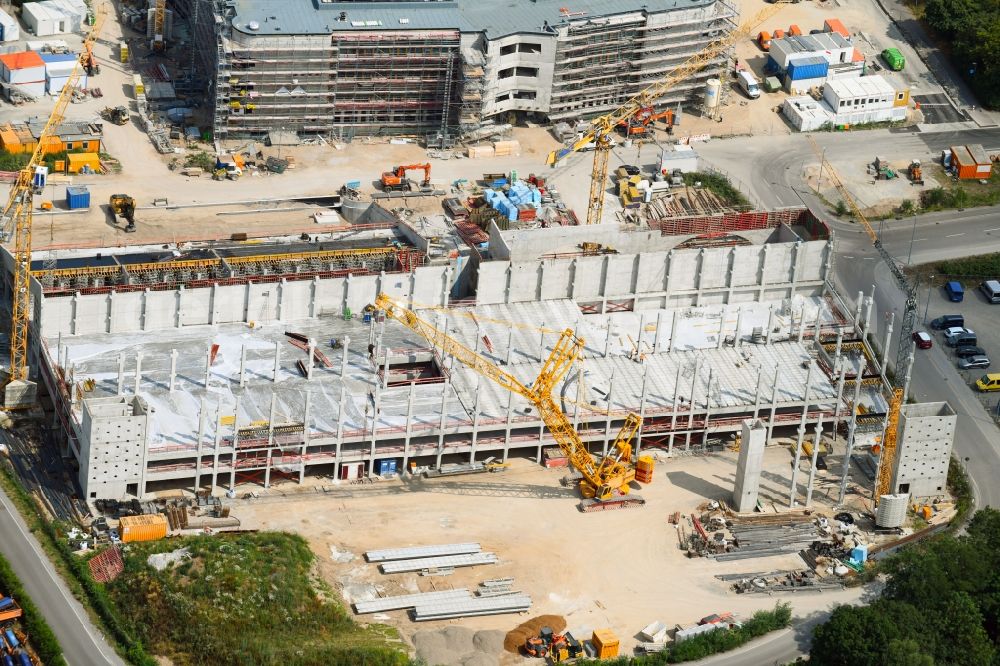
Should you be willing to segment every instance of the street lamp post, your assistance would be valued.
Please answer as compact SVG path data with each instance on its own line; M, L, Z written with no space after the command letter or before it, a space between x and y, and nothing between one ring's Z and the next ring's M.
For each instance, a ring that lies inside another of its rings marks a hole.
M907 266L911 264L913 244L914 244L915 232L917 218L915 214L913 217L913 222L911 234L911 240L908 253Z
M934 282L934 276L933 274L929 276L927 300L925 306L925 310L923 320L924 325L928 324L927 323L927 319L931 294L931 290Z

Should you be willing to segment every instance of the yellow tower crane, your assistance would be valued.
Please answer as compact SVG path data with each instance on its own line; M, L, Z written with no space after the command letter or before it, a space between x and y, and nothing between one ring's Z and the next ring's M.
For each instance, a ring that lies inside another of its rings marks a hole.
M552 167L569 155L587 147L594 146L594 156L588 203L587 224L599 224L602 220L609 159L612 146L610 137L616 127L622 122L626 122L642 109L651 107L665 94L675 87L706 67L738 41L749 36L758 25L775 14L781 5L799 0L779 0L774 4L768 5L749 20L721 39L716 41L637 94L616 110L592 120L589 130L572 145L549 154L547 162Z
M535 381L526 386L514 376L420 317L414 312L396 303L387 294L379 294L374 306L419 335L428 342L473 370L504 388L525 398L538 410L540 417L571 464L583 477L580 487L584 500L579 506L581 511L590 512L641 505L646 502L640 497L630 494L630 483L635 479L635 470L632 464L631 440L641 423L637 414L628 414L623 425L607 455L600 462L590 453L571 423L553 397L553 391L574 364L584 346L584 341L570 329L563 331Z
M61 123L81 72L81 64L79 59L66 82L42 131L37 138L37 145L27 165L19 171L17 178L11 189L1 220L5 240L14 239L13 295L10 338L10 360L4 398L5 408L12 409L28 407L34 402L34 390L28 381L28 334L31 304L30 292L33 197L35 193L34 174L43 161L45 148ZM90 53L107 17L108 7L106 2L100 2L95 9L95 20L83 44L82 52Z
M155 0L153 11L153 37L152 46L155 51L164 51L166 46L165 37L166 0Z
M833 166L827 161L813 137L809 134L808 139L814 151L821 160L821 170L829 175L832 183L857 220L861 224L906 298L897 347L896 368L893 393L889 403L886 427L881 447L877 477L873 492L873 502L877 504L881 496L891 492L891 479L898 446L898 427L899 415L903 400L906 369L913 351L912 333L915 323L917 307L916 290L895 260L882 245L881 239L842 182Z

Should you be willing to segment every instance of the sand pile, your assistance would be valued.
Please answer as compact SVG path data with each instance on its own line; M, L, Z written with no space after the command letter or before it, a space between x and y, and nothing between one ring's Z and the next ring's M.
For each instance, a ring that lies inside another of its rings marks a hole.
M418 657L431 666L498 666L500 655L504 647L504 635L502 631L492 630L474 631L465 627L453 626L436 631L426 630L417 632L413 637L413 643Z
M527 638L539 635L541 627L549 627L556 633L562 633L567 625L565 619L558 615L542 615L525 622L506 634L502 647L507 651L518 655Z

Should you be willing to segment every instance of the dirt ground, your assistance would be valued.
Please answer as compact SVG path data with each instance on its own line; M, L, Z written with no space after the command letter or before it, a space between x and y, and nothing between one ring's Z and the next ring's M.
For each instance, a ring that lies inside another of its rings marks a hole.
M589 636L593 628L611 627L620 637L627 652L636 644L638 631L653 620L688 625L713 612L732 611L745 618L757 609L774 606L776 597L733 594L714 574L800 568L804 565L798 555L724 562L707 559L688 559L680 549L678 530L666 520L675 511L689 513L707 499L729 500L733 486L737 454L730 451L718 455L677 457L659 462L654 482L639 491L648 503L642 508L594 514L578 513L576 491L559 485L566 469L545 469L525 459L516 459L506 473L433 481L383 481L359 488L348 497L296 496L238 500L233 510L247 529L290 530L304 535L320 559L322 576L342 592L345 602L381 596L466 587L473 591L483 579L514 577L514 588L532 596L534 606L526 617L498 616L415 624L402 611L357 618L361 621L384 621L398 627L409 641L416 630L454 626L508 631L528 617L545 613L564 616L574 636ZM458 569L450 576L384 575L363 560L366 549L474 541L501 558L497 566ZM761 486L761 500L787 508L791 458L788 446L768 446ZM857 590L800 595L789 598L798 616L858 597ZM819 472L814 499L816 507L832 516L830 503L836 498L840 456L829 456L830 472ZM804 502L808 461L799 477L800 503ZM851 502L860 507L860 497L850 495Z

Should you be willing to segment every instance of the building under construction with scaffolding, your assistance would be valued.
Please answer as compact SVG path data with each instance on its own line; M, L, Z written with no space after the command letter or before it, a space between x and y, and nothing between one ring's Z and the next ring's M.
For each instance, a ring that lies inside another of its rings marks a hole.
M654 5L643 0L536 0L501 4L469 0L327 2L323 0L291 0L280 3L263 0L180 0L177 8L192 24L195 56L214 101L214 132L217 139L261 138L280 131L342 139L374 135L416 135L441 142L455 136L474 136L494 123L517 118L544 120L581 119L610 111L735 27L736 10L729 0L665 0ZM673 89L660 103L670 105L700 101L705 80L718 74L725 57L720 56L687 82Z
M805 210L739 213L675 219L653 230L611 225L534 228L467 222L420 230L373 204L364 217L380 221L312 236L154 246L36 252L32 266L33 330L30 365L52 403L65 456L77 462L80 487L87 499L118 499L170 489L234 490L239 484L307 483L316 479L343 479L521 456L558 465L561 454L532 405L442 354L430 343L370 307L384 292L451 336L529 384L565 328L586 341L578 366L557 388L560 404L593 454L604 454L629 413L641 416L634 447L676 453L713 449L756 418L772 433L801 433L817 421L846 430L852 443L880 434L886 410L884 363L866 344L872 310L848 309L829 285L834 240L827 227Z

